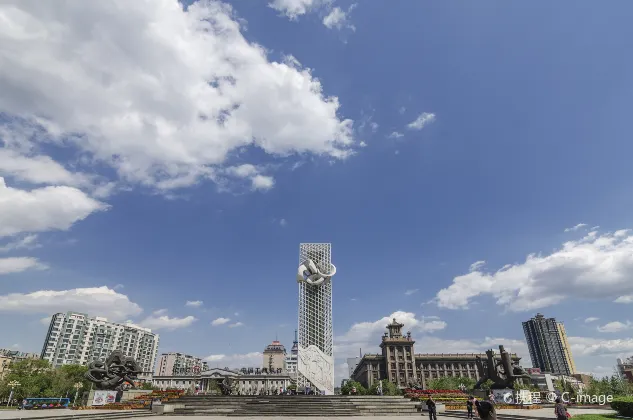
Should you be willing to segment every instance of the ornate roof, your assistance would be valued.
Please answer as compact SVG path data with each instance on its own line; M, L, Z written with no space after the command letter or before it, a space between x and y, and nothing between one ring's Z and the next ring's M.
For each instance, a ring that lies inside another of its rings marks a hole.
M284 346L279 341L275 340L265 348L264 353L281 353L286 354L286 350Z

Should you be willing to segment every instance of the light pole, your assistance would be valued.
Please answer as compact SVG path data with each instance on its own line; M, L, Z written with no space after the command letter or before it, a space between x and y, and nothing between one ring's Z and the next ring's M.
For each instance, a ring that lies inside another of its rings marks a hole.
M74 396L73 406L76 406L76 401L78 397L79 390L83 387L83 384L80 382L78 382L73 385L73 386L76 390L75 397Z
M17 381L12 381L7 384L11 387L11 389L9 397L7 404L7 408L9 406L13 397L14 392L14 388L19 387L21 384Z

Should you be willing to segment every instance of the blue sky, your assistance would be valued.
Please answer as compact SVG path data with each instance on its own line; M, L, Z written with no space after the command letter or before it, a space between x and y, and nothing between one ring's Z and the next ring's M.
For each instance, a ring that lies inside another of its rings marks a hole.
M633 30L627 18L633 10L631 2L559 2L540 5L524 2L365 2L302 0L199 2L183 10L174 0L150 4L119 1L67 4L64 13L15 1L0 7L0 14L15 24L0 30L0 92L0 156L0 298L0 324L18 326L3 330L0 346L39 352L45 336L45 318L55 311L78 310L151 327L161 334L161 351L180 351L206 357L222 367L260 364L260 351L277 336L290 348L297 317L295 273L300 242L331 242L338 273L334 279L334 321L338 377L345 371L344 358L375 350L386 320L394 313L412 329L418 352L479 351L502 344L521 354L530 366L520 322L539 312L565 322L579 371L610 375L616 357L633 353L629 305L633 302L633 235L625 230L632 227L630 113L633 102L633 62L627 49Z

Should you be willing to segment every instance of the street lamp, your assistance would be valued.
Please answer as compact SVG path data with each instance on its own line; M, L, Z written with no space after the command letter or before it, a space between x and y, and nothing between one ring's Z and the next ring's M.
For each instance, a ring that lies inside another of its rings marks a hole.
M78 397L79 390L83 387L83 384L80 382L78 382L73 385L73 386L76 390L76 392L73 403L73 406L76 406L76 401Z
M14 392L14 388L16 388L20 386L21 384L17 381L14 380L14 381L9 382L8 384L11 388L10 395L7 403L7 407L9 406L13 397Z

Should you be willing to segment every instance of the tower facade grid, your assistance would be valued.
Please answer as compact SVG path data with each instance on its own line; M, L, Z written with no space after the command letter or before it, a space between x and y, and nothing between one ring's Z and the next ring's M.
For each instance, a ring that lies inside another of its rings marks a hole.
M299 286L298 307L298 353L297 384L299 388L311 388L327 394L332 394L334 390L333 333L332 300L332 286L331 277L324 276L324 281L313 284L305 281L298 281ZM307 261L312 261L316 267L319 273L332 273L334 268L331 261L331 244L327 243L300 243L299 261L300 267Z

